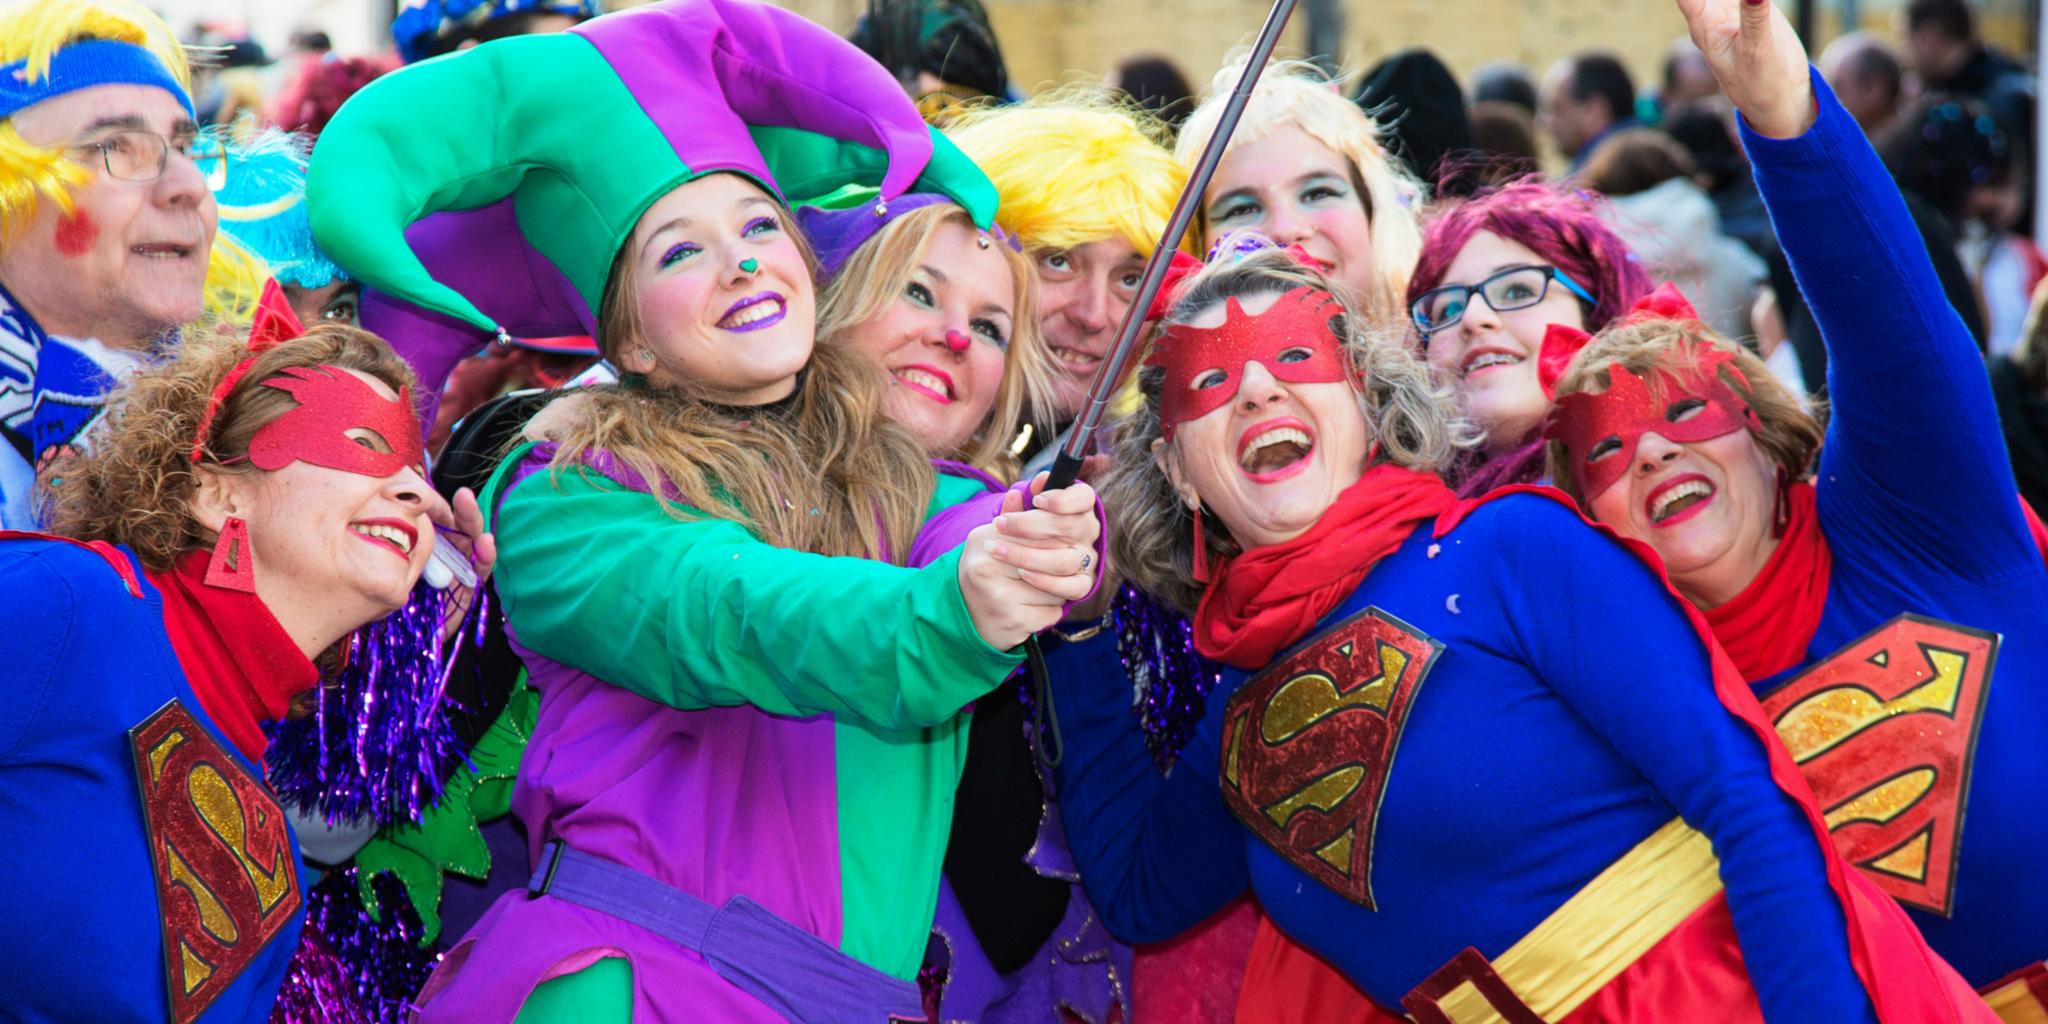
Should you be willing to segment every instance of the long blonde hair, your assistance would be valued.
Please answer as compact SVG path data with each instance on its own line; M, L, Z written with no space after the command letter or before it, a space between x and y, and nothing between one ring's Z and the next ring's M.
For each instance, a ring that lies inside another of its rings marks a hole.
M1265 69L1224 152L1261 139L1278 129L1293 126L1348 161L1363 195L1371 228L1374 294L1355 297L1374 318L1397 316L1423 241L1417 213L1422 186L1386 154L1381 126L1338 91L1340 82L1304 61L1273 61ZM1218 71L1203 102L1186 119L1175 146L1175 158L1191 167L1216 131L1235 84L1243 72L1246 58L1241 58ZM1214 244L1213 227L1207 223L1206 203L1197 215L1202 244Z
M757 409L722 407L689 383L659 387L615 385L586 389L584 410L562 427L553 471L589 471L589 457L602 452L639 476L668 513L679 519L706 517L736 522L762 540L780 547L825 554L901 561L921 523L934 486L932 470L918 441L882 414L882 382L867 357L821 338L799 376L796 392L783 403ZM610 271L600 311L598 339L603 354L614 362L643 336L635 279L623 246ZM808 264L816 265L806 242L777 211Z
M999 241L993 243L1000 250L1013 278L1012 327L1000 382L991 411L971 437L956 450L931 454L957 459L1007 481L1014 480L1020 467L1008 448L1027 409L1051 409L1051 361L1038 326L1036 275L1033 260ZM818 333L821 343L837 344L845 331L877 316L902 297L936 233L945 225L957 225L974 232L975 226L964 208L949 203L923 207L898 217L861 246L819 294ZM1051 424L1035 423L1034 430L1045 434Z

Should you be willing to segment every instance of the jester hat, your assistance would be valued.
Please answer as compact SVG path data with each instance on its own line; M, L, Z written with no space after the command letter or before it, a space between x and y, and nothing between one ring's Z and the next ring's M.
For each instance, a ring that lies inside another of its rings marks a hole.
M785 200L822 195L855 180L878 186L881 204L914 188L951 195L983 226L993 219L996 192L974 165L921 121L913 104L889 74L849 43L799 16L753 0L668 0L592 20L566 33L504 39L401 69L370 84L344 105L319 140L308 174L308 209L317 242L343 268L387 297L499 334L561 333L563 313L593 325L615 255L648 207L677 186L713 172L740 172ZM465 293L487 285L500 265L534 286L516 295L497 287L489 315ZM492 245L461 230L464 221L492 224ZM451 287L450 275L467 277L471 288Z

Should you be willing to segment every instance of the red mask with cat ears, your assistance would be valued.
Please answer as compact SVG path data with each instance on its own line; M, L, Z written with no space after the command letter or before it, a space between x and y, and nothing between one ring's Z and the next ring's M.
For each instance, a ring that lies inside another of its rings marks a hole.
M1756 414L1719 372L1733 361L1734 354L1720 349L1701 352L1697 372L1656 374L1656 385L1617 364L1609 367L1610 387L1602 393L1573 393L1559 398L1546 435L1566 448L1574 481L1581 495L1589 501L1629 473L1642 435L1653 432L1675 443L1694 443L1761 426Z
M1257 361L1276 379L1291 383L1349 382L1354 374L1331 321L1344 311L1331 293L1305 285L1284 294L1258 316L1247 315L1235 296L1225 301L1226 323L1214 329L1175 324L1168 327L1144 364L1165 369L1166 378L1161 393L1162 435L1170 441L1178 424L1196 419L1232 402L1242 383L1244 366Z
M422 431L407 389L401 389L397 399L386 398L368 383L342 367L325 365L289 368L262 384L288 393L300 404L257 430L249 447L248 460L262 470L275 471L295 461L382 479L408 467L424 474Z

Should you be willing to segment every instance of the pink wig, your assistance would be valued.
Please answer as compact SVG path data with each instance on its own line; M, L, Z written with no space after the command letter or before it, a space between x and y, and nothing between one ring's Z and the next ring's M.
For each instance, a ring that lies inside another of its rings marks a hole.
M1522 180L1439 208L1426 226L1421 254L1408 288L1407 303L1441 284L1447 269L1474 234L1484 230L1525 246L1591 292L1598 300L1586 317L1586 330L1597 331L1651 290L1651 280L1621 238L1601 222L1594 209L1595 196L1533 181Z
M346 100L372 80L395 68L395 62L385 57L315 57L307 58L273 101L270 119L285 129L317 136Z

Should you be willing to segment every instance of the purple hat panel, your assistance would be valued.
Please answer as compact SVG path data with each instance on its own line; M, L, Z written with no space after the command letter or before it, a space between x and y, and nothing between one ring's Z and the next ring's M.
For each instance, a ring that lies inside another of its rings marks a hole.
M835 277L858 248L899 217L912 211L935 205L953 203L948 197L930 193L917 193L889 202L886 215L877 216L872 207L866 205L845 209L828 209L806 206L796 209L796 218L814 247L823 279Z
M890 199L907 190L929 162L933 149L929 131L909 97L887 71L855 46L800 16L754 0L667 0L595 19L570 30L592 42L691 171L735 170L774 184L746 129L749 124L794 127L882 149L891 159L880 193ZM703 55L703 60L676 60L678 54ZM723 95L724 103L705 103L705 97Z

